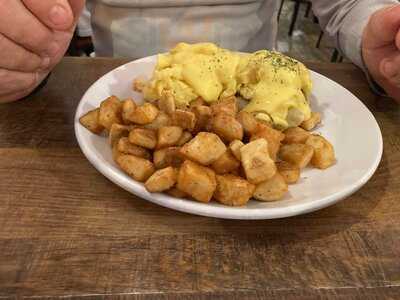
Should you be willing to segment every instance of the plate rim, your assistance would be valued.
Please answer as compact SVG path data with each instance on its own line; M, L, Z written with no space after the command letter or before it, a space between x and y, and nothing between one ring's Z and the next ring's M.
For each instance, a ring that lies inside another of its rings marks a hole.
M153 55L125 63L111 70L96 80L86 91L81 98L75 112L74 123L74 132L80 148L84 155L89 161L95 169L112 182L127 191L138 197L167 208L195 215L225 219L257 220L264 219L272 219L285 218L308 213L330 206L346 198L357 191L366 184L376 171L381 161L383 153L383 139L380 127L375 117L362 101L346 88L333 80L311 69L310 72L345 90L350 94L363 106L372 119L377 130L378 146L378 154L366 173L355 183L337 192L310 202L296 204L286 207L252 209L250 214L250 210L243 207L213 207L213 209L206 203L201 203L186 199L174 198L161 193L152 194L148 192L143 188L139 191L129 186L129 181L107 165L101 162L96 155L92 155L88 145L84 141L79 131L84 129L79 122L80 115L78 115L85 103L83 100L89 92L97 83L117 70L131 64L138 63L148 60L152 61L158 55ZM195 212L192 207L196 207ZM140 183L135 181L136 185ZM153 196L157 195L158 199Z

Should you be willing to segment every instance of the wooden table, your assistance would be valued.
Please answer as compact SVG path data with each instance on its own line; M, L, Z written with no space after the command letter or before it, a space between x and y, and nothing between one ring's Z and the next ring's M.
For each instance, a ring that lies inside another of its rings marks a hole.
M113 184L95 170L81 153L74 136L73 123L75 109L83 93L98 77L126 61L111 59L82 59L66 58L54 71L46 87L37 94L21 102L0 106L0 296L45 296L81 298L124 298L129 295L134 299L276 299L284 297L291 299L317 298L344 299L362 298L367 299L400 298L400 108L390 100L377 97L370 92L361 72L350 64L309 64L311 68L339 82L362 99L378 120L384 139L384 155L378 171L365 187L352 196L336 205L314 213L281 220L247 221L221 220L185 214L157 206L132 195Z

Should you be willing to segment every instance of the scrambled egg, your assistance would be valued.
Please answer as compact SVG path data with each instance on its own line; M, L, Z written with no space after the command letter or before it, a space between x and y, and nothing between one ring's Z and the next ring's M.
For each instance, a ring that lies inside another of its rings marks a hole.
M162 94L163 90L169 90L173 93L177 107L184 107L197 98L202 97L206 102L211 103L221 98L239 94L243 98L249 101L244 110L253 113L257 118L271 122L277 127L282 129L299 125L304 120L310 118L311 110L307 98L311 92L312 86L308 70L303 64L278 52L264 50L249 54L234 52L220 48L210 43L191 44L180 43L167 54L160 54L152 79L147 83L143 91L145 100L152 101L159 99Z

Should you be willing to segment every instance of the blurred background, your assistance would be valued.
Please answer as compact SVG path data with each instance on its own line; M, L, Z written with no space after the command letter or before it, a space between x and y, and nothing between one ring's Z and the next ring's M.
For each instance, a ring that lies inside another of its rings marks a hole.
M334 43L328 36L323 33L318 24L318 19L313 15L311 2L307 0L280 0L278 44L278 51L282 52L292 57L300 59L303 61L334 62L341 63L343 59L335 48ZM74 37L68 50L67 55L72 56L94 56L94 51L91 39L90 13L86 10L81 17Z

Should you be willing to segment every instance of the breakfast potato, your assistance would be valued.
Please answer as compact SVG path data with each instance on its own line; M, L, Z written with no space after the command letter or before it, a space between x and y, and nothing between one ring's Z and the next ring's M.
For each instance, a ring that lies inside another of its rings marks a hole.
M215 133L228 143L234 140L243 140L243 129L241 124L232 116L225 113L218 113L212 117L211 122L211 131Z
M307 166L311 160L313 156L314 152L314 148L309 145L303 144L286 144L281 147L279 154L280 158L285 161L291 163L301 169Z
M312 111L311 116L308 120L303 121L300 126L304 129L309 131L315 128L321 121L321 114L317 112L313 112Z
M218 100L218 101L212 103L211 106L212 114L215 115L222 113L224 113L230 116L235 117L238 112L238 105L237 100L235 96L232 96L224 98Z
M234 140L229 144L229 148L234 156L237 160L241 161L241 155L240 150L244 145L244 143L242 141L238 140Z
M310 145L314 149L314 153L311 161L311 165L315 167L320 169L324 169L328 168L333 165L336 161L334 149L330 142L323 137L319 135L312 135L306 140L306 145Z
M162 127L171 125L171 118L165 112L161 111L160 111L156 118L150 123L143 126L144 128L148 129L157 130Z
M273 160L270 158L268 148L268 142L264 139L259 139L251 142L245 145L240 149L241 155L241 162L247 178L250 183L257 184L266 180L270 178L275 175L276 171L276 166Z
M165 168L169 166L176 168L180 167L184 160L184 158L180 152L180 148L178 147L169 147L164 149L156 150L153 154L153 160L154 164L157 169L161 169Z
M281 142L284 138L285 137L283 133L279 131L260 123L257 125L257 129L255 133L251 135L251 137L250 141L256 140L261 138L265 139L268 143L268 148L270 156L276 162L277 154L281 145Z
M130 132L129 137L129 142L136 145L149 149L153 149L156 147L157 143L157 136L154 130L139 128L135 128Z
M121 169L126 172L129 176L138 181L143 182L147 180L155 171L154 165L150 161L143 158L137 157L136 156L123 154L117 158L117 162Z
M252 196L255 189L255 186L242 178L234 175L229 174L227 175L216 175L217 185L216 190L214 194L214 198L219 202L226 205L233 206L242 206L246 204Z
M109 143L111 146L118 142L120 138L128 136L131 129L132 129L130 126L122 125L115 123L111 126L109 133Z
M189 132L188 131L184 131L182 134L182 135L176 144L178 146L182 146L188 142L193 138L193 135Z
M140 93L143 92L144 88L145 88L146 82L144 78L135 78L132 83L132 89L135 91Z
M224 154L223 154L215 161L211 164L212 169L218 174L224 174L232 172L240 167L240 161L235 158L229 149L227 149Z
M81 125L82 125L90 131L95 134L99 134L103 132L104 128L103 126L99 124L98 119L99 113L99 109L95 109L93 110L88 112L79 119Z
M200 202L208 203L211 199L213 195L216 188L216 180L214 171L209 168L200 165L192 161L186 160L182 165L179 171L177 183L177 188L191 196L194 199Z
M169 115L171 115L175 110L176 109L174 96L170 90L163 90L162 94L158 102L159 109Z
M116 144L115 143L112 147L112 157L115 162L117 162L118 157L124 153L121 153L118 149L118 145Z
M253 134L257 131L258 127L258 122L254 116L250 113L245 111L238 112L237 119L241 124L243 128L245 134L249 135Z
M197 105L193 107L192 106L191 111L195 114L196 118L196 122L195 127L193 131L196 132L204 131L208 131L209 127L211 115L211 109L209 106L201 105Z
M189 106L191 107L189 108L192 108L196 106L203 106L207 105L207 104L202 97L198 97L198 98L190 102Z
M130 140L126 137L121 137L116 145L117 150L121 153L133 155L139 157L151 160L151 155L149 151L146 149L139 146L133 144L128 141Z
M253 194L254 198L261 201L276 201L282 199L288 191L288 186L283 177L277 172L273 177L266 181L262 182L257 185Z
M213 133L204 132L200 132L189 142L182 146L180 153L189 159L190 159L203 165L209 165L216 161L220 156L224 154L227 149L225 145L217 135Z
M311 134L307 131L299 127L292 127L294 128L289 128L284 132L285 136L283 143L288 144L304 144L310 135Z
M122 122L121 116L122 104L120 100L115 96L111 96L102 102L100 105L99 113L98 118L98 123L102 126L108 130L110 130L112 124L116 123L121 124Z
M178 198L186 198L189 196L184 192L175 187L172 188L166 191L167 194L173 197Z
M153 193L156 192L162 192L168 190L175 185L175 184L177 180L177 172L174 168L170 167L168 167L163 169L155 171L147 180L145 183L145 187L148 191Z
M127 99L122 102L122 119L124 124L131 124L130 117L132 115L133 115L137 107L137 105L133 99Z
M187 130L191 132L194 130L196 123L196 117L194 113L193 112L179 109L178 109L171 115L172 121L172 125L178 126L185 130Z
M299 180L300 176L300 169L296 166L292 164L285 161L280 161L276 163L278 171L282 176L287 184L293 184L297 182Z
M158 131L158 137L157 148L159 149L176 145L180 139L183 133L183 131L181 127L175 126L163 126L165 127L161 127Z
M158 108L154 105L150 103L145 103L142 105L137 107L132 114L130 114L127 118L130 122L141 125L144 125L152 123L156 118L159 112Z

